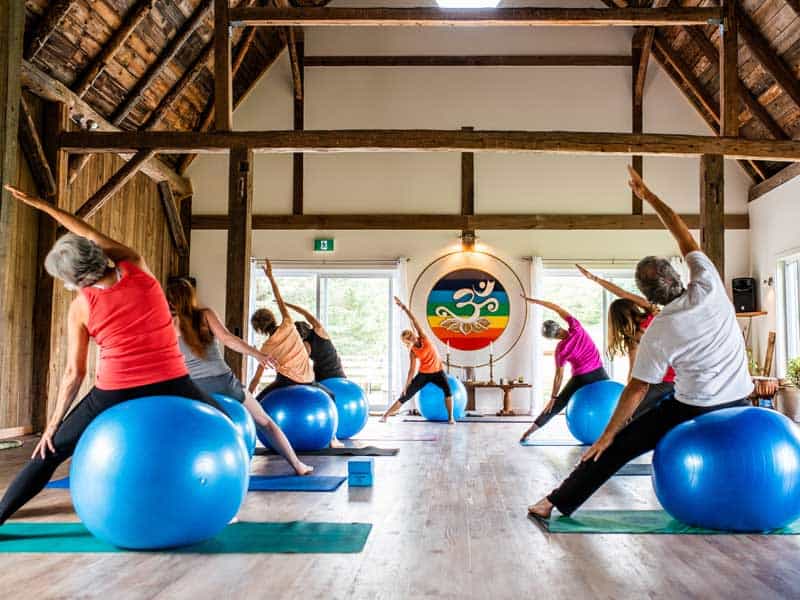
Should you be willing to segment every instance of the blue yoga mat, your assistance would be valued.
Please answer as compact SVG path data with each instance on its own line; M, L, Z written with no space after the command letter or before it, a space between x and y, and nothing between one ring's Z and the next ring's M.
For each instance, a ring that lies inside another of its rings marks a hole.
M251 475L248 491L288 491L311 492L326 492L335 491L347 478L342 476L322 476L310 475L306 476L286 475L265 476L261 475ZM61 479L51 481L46 487L53 489L69 489L69 476Z

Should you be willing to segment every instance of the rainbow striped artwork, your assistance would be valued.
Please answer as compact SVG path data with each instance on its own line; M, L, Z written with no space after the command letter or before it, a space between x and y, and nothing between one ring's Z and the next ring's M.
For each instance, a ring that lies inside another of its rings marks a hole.
M437 281L428 295L426 310L427 321L437 338L454 349L469 351L479 350L487 347L500 336L508 325L510 311L509 298L502 284L487 272L473 268L465 268L452 271Z

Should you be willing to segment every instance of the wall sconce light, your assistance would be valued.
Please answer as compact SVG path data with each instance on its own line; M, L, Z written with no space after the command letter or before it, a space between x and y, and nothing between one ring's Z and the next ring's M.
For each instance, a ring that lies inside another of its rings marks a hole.
M470 252L474 250L477 239L476 235L474 230L463 230L460 236L462 248L462 251Z
M93 131L99 128L99 124L92 119L87 117L81 113L75 113L71 115L71 120L79 127L83 130L89 131Z
M762 280L762 284L765 286L769 287L773 287L774 283L774 279L772 275Z

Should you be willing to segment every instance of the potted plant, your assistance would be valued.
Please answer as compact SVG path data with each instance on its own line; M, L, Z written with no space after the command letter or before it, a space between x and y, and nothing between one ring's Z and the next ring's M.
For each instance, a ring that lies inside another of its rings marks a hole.
M776 395L776 409L796 422L800 422L800 357L792 359L788 362L786 370L786 379Z

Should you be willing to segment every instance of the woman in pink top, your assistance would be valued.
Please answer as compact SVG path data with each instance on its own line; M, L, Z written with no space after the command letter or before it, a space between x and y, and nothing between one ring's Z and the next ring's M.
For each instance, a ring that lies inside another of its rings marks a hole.
M528 302L540 305L557 313L568 325L567 329L562 328L557 322L550 320L544 321L541 332L545 338L560 340L555 350L556 371L550 400L529 429L523 435L520 441L525 441L533 432L542 427L565 407L576 391L589 384L609 379L603 366L599 351L593 341L578 320L560 306L546 301L526 297ZM571 378L561 390L564 368L568 362L571 367Z

